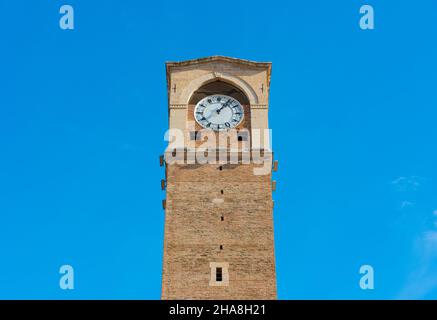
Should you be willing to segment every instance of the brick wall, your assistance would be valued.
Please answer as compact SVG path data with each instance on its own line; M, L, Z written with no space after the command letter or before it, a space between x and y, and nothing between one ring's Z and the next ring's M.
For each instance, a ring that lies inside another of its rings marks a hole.
M271 183L271 175L257 176L253 174L253 164L224 166L219 171L219 165L174 165L167 166L167 206L165 214L165 233L162 295L162 299L276 299L276 286L272 210ZM210 262L229 262L229 286L209 286L211 274Z

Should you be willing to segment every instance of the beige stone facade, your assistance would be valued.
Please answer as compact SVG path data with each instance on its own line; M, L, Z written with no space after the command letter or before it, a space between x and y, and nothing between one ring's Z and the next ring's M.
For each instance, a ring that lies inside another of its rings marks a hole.
M254 163L220 164L195 164L174 163L166 165L166 181L165 224L162 287L162 299L276 299L276 283L273 226L273 208L271 172L260 175L254 173L254 168L260 166ZM190 141L190 132L199 129L193 118L193 107L200 98L210 93L231 95L240 101L244 108L244 120L237 129L241 130L268 129L268 98L270 82L271 64L215 56L196 60L167 63L167 71L170 129L182 129L186 138L184 147L195 146L197 142ZM263 141L265 150L270 147L267 141Z

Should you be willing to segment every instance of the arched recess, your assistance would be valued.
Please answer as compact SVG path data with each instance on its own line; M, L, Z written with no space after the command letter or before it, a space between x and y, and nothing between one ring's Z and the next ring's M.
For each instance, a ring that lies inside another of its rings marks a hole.
M211 82L218 81L222 81L234 86L242 91L246 96L250 104L251 105L258 104L258 98L256 94L252 88L243 80L239 78L229 74L216 72L212 72L191 81L181 94L180 100L184 104L189 104L192 94L196 92L199 88Z
M223 81L214 79L213 81L208 82L200 87L195 91L192 94L189 101L189 105L196 105L199 101L208 96L216 94L221 94L232 97L238 101L244 106L249 106L250 102L246 94L241 90L237 87L233 85Z
M243 108L244 115L242 121L235 127L238 131L245 130L250 130L251 126L251 117L250 98L240 88L235 85L216 77L204 83L194 91L191 95L187 105L187 123L195 132L203 129L199 123L195 119L194 109L198 102L204 98L211 95L218 94L229 96L239 101ZM245 141L248 139L248 133L242 134L247 137Z

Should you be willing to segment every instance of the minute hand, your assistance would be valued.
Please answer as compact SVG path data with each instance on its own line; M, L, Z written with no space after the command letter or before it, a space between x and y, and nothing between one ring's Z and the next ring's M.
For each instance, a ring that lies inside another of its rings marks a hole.
M231 101L232 100L228 100L228 101L221 106L221 107L216 110L218 114L219 112L220 114L220 112L223 108L228 106Z

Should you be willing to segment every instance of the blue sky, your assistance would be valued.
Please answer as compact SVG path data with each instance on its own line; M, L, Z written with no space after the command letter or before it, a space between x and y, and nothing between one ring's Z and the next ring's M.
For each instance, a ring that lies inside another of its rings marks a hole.
M273 62L269 122L272 129L275 156L280 162L274 211L277 269L278 297L282 299L424 299L437 298L437 160L437 46L436 1L430 0L416 1L269 1L219 1L23 1L1 0L0 9L0 298L73 299L160 299L160 289L164 213L161 207L160 179L165 175L157 160L165 146L163 138L167 124L167 100L164 62L218 55ZM375 8L375 30L362 31L359 27L359 7L369 3ZM75 268L75 290L60 290L58 269L65 263ZM75 30L59 29L59 7L68 3L75 8ZM361 290L359 269L362 264L371 264L375 272L375 290Z

